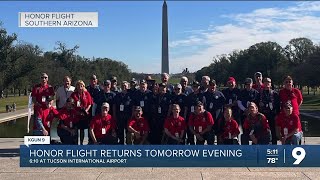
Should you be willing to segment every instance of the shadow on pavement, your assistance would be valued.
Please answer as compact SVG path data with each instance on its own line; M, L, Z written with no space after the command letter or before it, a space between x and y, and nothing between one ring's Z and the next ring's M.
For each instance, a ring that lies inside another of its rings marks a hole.
M20 150L19 148L15 148L13 149L0 149L0 157L19 157L20 155Z

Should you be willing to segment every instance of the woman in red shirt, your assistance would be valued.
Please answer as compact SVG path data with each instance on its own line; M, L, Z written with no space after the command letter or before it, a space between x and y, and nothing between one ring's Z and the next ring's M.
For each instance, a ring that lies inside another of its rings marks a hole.
M183 117L179 116L179 114L181 110L179 105L177 104L173 104L172 107L172 116L166 118L164 126L165 137L164 144L183 144L184 142L184 136L186 128L186 126L185 121Z
M74 100L75 104L75 109L77 112L79 116L79 121L78 126L80 130L80 145L83 145L84 137L84 129L88 129L89 122L90 118L90 114L89 111L93 102L92 98L90 94L85 87L85 83L81 80L79 80L76 84L76 88L74 92L72 93L70 97Z
M231 107L226 107L224 110L224 117L220 119L219 123L219 127L221 127L221 132L218 132L218 144L225 144L229 145L233 144L238 145L238 140L237 138L240 133L239 129L238 124L233 118L232 115L232 111Z

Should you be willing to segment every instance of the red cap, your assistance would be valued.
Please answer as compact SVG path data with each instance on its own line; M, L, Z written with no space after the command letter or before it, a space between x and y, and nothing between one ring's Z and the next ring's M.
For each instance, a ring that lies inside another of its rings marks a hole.
M233 82L237 82L236 81L234 77L229 77L227 82L231 82L229 81Z

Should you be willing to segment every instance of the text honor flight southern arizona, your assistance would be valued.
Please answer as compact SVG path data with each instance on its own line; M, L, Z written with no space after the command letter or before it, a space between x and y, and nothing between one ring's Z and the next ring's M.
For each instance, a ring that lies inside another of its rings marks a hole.
M62 26L65 27L74 27L89 26L93 26L93 24L91 20L75 20L75 14L71 13L32 13L30 14L24 14L25 22L25 26L32 27L44 26L53 27L57 26L58 27Z
M238 157L238 158L242 157L242 149L230 150L206 149L202 150L188 149L183 150L181 149L168 150L170 149L164 150L155 149L141 150L142 149L130 150L126 149L122 150L113 150L109 149L95 150L86 150L82 149L78 150L55 150L57 149L49 150L43 150L37 149L39 150L30 150L29 153L30 157L35 157L40 158L49 157L53 158L60 157L73 157L71 158L80 157L82 158L87 157L100 157L119 158L142 157L142 156L149 157L169 157L167 158L176 157L213 157L217 158L222 157Z

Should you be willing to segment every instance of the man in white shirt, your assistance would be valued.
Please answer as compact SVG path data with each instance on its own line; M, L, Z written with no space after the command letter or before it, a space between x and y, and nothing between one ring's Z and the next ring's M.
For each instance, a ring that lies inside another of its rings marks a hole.
M58 88L56 92L56 105L58 110L62 108L66 103L66 101L74 91L75 89L75 87L73 86L71 86L71 78L69 76L65 76L63 82L64 80L64 85Z

